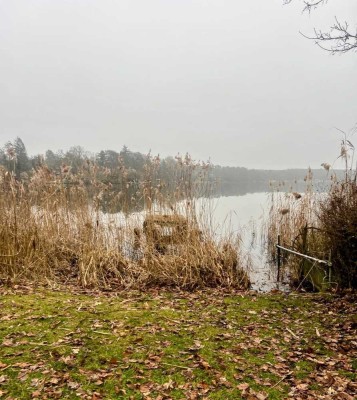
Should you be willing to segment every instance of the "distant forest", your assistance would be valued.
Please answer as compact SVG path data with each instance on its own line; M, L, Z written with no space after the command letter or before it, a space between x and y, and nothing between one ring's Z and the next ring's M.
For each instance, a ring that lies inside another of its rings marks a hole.
M89 152L79 146L73 147L65 152L61 150L57 151L47 150L44 155L29 156L22 140L18 137L12 142L5 143L0 149L0 166L5 169L14 173L18 180L25 180L30 178L33 171L42 166L46 165L49 170L58 174L66 173L77 174L88 163L95 164L102 172L98 175L104 183L110 183L114 186L118 186L123 180L121 174L125 169L125 184L144 180L148 160L154 160L157 165L157 180L169 181L173 170L186 157L168 157L160 159L160 157L153 157L137 152L131 151L124 145L120 151L110 150L103 150L95 154ZM233 167L214 165L209 165L208 178L214 188L213 195L220 196L237 195L255 192L266 192L274 189L283 190L304 191L307 173L311 177L316 190L323 189L329 182L329 171L323 168L311 170L297 169L274 170L249 169L242 167ZM199 164L203 166L207 168L207 164Z

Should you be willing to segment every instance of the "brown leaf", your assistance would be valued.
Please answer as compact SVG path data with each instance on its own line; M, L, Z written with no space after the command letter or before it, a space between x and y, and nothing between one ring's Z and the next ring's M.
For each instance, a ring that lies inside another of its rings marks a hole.
M114 357L110 359L109 364L114 366L117 365L118 365L118 359Z
M140 385L139 389L141 393L145 396L148 396L151 392L151 385L143 384L144 385Z
M67 384L70 389L76 389L80 386L79 385L78 383L73 381L69 381Z
M165 390L174 388L174 383L170 378L170 380L162 385Z
M238 385L237 384L237 388L242 391L244 392L245 391L249 388L249 384L247 383L242 383Z
M343 400L354 400L354 398L345 392L339 392L338 395L338 399Z
M206 361L204 359L200 359L199 361L199 365L205 369L206 369L206 370L211 368L210 364Z
M302 384L299 384L295 387L299 390L303 391L307 391L309 386L309 385L305 383L300 383Z
M256 396L257 400L264 400L268 399L268 395L262 392L258 393L256 393Z

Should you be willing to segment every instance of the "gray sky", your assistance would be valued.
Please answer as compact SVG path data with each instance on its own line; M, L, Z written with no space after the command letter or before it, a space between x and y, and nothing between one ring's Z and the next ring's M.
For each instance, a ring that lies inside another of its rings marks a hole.
M264 168L318 167L322 162L333 162L338 154L340 137L334 127L349 131L357 122L357 53L335 56L328 55L298 33L311 33L314 26L324 28L331 24L335 15L357 25L357 2L353 0L332 0L309 16L301 13L302 5L300 0L288 6L282 6L282 0L0 0L0 146L18 136L22 138L30 154L43 153L47 149L58 150L80 145L93 152L103 149L119 150L125 144L134 151L159 153L163 156L188 152L196 159L206 160L210 158L216 164Z

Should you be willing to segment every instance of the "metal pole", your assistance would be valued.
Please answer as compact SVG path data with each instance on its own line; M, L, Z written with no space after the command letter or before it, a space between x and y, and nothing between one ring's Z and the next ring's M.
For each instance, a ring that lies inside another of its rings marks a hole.
M314 257L308 256L304 254L298 252L284 247L279 245L275 246L279 249L280 247L280 249L291 253L302 257L316 262L322 264L329 265L331 264L330 261L326 261L318 259Z

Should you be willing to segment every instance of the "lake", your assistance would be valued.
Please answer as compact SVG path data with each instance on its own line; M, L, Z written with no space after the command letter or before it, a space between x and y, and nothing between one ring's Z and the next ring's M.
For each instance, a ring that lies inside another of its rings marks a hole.
M195 203L199 221L203 224L205 229L209 229L214 239L218 241L225 236L236 237L241 239L241 248L243 255L243 267L248 269L253 290L264 291L269 291L277 287L275 266L268 262L265 250L262 228L265 216L267 216L269 205L269 193L261 192L235 196L230 196L213 198L209 199L205 198L198 199ZM112 214L104 214L102 217L106 220L109 225L114 218L117 224L120 219L119 225L127 224L130 226L135 226L142 227L145 216L143 212L136 212L126 216L122 213ZM186 207L186 202L182 201L177 207L178 212ZM132 243L126 249L124 245L124 251L130 256ZM280 285L279 288L286 290L285 286Z
M212 229L217 239L229 233L240 236L242 241L242 249L250 263L249 270L253 290L264 291L269 291L277 287L276 278L276 270L274 265L269 264L265 250L262 228L265 216L267 216L270 203L269 201L271 193L253 193L237 196L231 196L215 198L209 201L209 206L212 217ZM280 289L286 289L285 286L280 285Z

